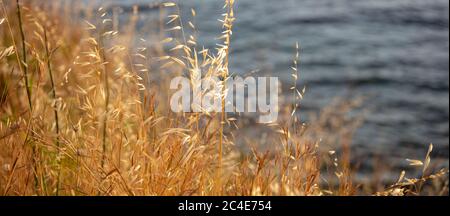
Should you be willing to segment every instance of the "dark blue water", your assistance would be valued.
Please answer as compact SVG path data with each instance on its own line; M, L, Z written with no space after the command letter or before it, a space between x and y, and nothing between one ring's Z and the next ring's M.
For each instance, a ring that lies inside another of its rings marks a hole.
M236 14L237 18L233 35L231 64L233 71L242 74L255 70L269 71L282 79L286 83L290 82L290 67L295 50L294 45L298 41L302 47L301 60L301 78L300 85L305 85L309 88L302 104L305 112L316 111L325 106L336 96L368 96L363 106L371 110L362 128L356 134L354 145L368 154L388 154L394 157L422 157L429 143L435 143L435 157L446 159L448 165L449 137L449 2L445 0L268 0L238 0ZM213 47L221 30L221 25L217 20L222 12L223 0L181 0L180 4L184 19L190 19L190 9L194 8L197 12L195 22L200 34L200 41L207 47ZM107 4L118 4L127 7L136 4L144 6L154 1L134 0L126 1L102 1ZM145 23L146 17L156 12L149 10L141 14L141 21Z

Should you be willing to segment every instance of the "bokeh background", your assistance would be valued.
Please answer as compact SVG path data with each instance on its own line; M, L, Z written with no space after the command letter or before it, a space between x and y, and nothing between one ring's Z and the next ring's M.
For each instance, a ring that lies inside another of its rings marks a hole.
M238 0L231 53L231 67L234 73L245 74L251 71L257 71L278 76L286 83L292 82L290 68L295 50L295 42L299 42L301 47L300 86L307 86L307 93L302 103L301 112L307 120L309 112L317 112L337 97L349 98L362 96L366 99L362 106L369 111L366 115L364 123L357 131L352 144L355 151L360 157L378 155L383 155L395 161L404 161L405 157L423 158L430 142L434 144L433 158L445 160L448 168L449 144L449 2L445 0L279 0ZM196 9L197 15L193 21L196 25L200 42L207 48L213 48L221 31L221 26L218 20L223 12L223 2L218 0L181 0L176 3L180 4L183 19L187 20L191 18L191 8ZM158 15L158 11L148 6L156 2L151 0L108 0L95 3L122 7L121 16L129 18L133 5L140 5L139 21L141 27Z

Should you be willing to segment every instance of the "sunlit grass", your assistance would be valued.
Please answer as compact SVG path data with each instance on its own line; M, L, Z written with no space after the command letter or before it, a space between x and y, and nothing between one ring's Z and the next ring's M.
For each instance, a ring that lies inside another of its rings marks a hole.
M2 1L0 19L0 118L0 194L5 195L348 195L367 194L390 195L448 194L447 169L433 173L429 171L431 147L424 161L410 160L412 165L422 167L423 175L418 178L406 178L403 171L397 183L385 186L383 191L368 191L353 181L354 172L350 163L350 146L352 134L360 122L356 119L348 120L347 113L361 104L360 100L345 101L323 111L314 122L302 122L295 113L302 111L299 104L306 91L298 86L300 49L298 45L292 68L295 85L291 88L293 104L288 104L280 108L283 114L278 123L260 126L271 130L271 149L264 151L259 148L258 141L248 140L249 152L242 151L236 146L234 133L238 131L241 124L239 116L228 116L224 113L174 113L169 110L168 100L170 93L168 82L172 76L183 75L190 78L216 76L225 80L231 75L228 69L234 18L234 0L226 0L223 18L223 34L218 36L218 44L215 50L205 50L197 40L194 23L180 16L180 8L174 3L159 4L161 18L157 21L157 33L147 37L152 39L152 47L135 30L139 10L136 6L128 23L121 23L109 8L94 8L77 5L80 11L74 11L58 4L40 4L30 0L19 5L12 1ZM330 127L340 133L327 142L336 144L329 151L324 151L320 146ZM77 14L84 14L83 19L73 17ZM332 149L342 149L339 154ZM197 14L192 10L193 18ZM226 93L222 92L223 101ZM325 175L324 170L331 174Z

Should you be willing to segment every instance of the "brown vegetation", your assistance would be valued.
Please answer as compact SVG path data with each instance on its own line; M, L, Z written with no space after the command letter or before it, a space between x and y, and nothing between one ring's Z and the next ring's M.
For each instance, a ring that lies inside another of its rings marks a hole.
M248 140L251 151L247 154L235 146L234 132L241 124L239 119L218 113L191 113L177 114L170 112L167 103L170 92L167 85L169 77L182 74L188 77L201 76L219 76L225 79L229 76L228 65L229 48L234 17L233 0L227 0L223 21L224 31L216 50L203 50L196 40L194 23L180 19L178 6L172 2L158 5L162 19L150 28L156 29L151 38L158 42L148 47L135 31L137 6L125 29L120 29L117 18L106 8L95 9L79 5L68 8L57 4L40 4L30 1L18 5L13 1L1 1L0 26L0 169L0 194L5 195L344 195L367 194L390 195L420 195L425 184L434 183L427 190L436 195L448 194L448 179L446 169L432 175L428 171L431 147L424 162L411 160L413 166L422 166L424 175L418 179L406 179L403 172L398 182L381 192L365 191L353 182L353 172L350 163L350 146L352 134L359 121L347 117L346 113L361 101L340 103L331 110L325 109L315 121L305 124L290 115L299 105L287 106L282 110L284 114L281 123L261 126L270 129L274 148L264 152L258 148L258 144ZM328 152L320 148L321 138L327 139L325 127L336 129L338 136L330 140L343 149L342 153ZM295 85L292 89L296 102L305 94ZM72 18L83 13L85 21ZM298 70L294 67L294 78L298 79ZM322 175L324 169L333 175ZM298 64L298 53L293 64Z

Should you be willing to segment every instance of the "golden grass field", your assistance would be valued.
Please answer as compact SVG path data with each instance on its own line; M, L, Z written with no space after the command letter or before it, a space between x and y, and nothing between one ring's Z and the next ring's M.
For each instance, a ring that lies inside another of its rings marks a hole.
M331 108L326 108L310 123L291 116L292 111L301 112L301 107L295 104L282 106L279 123L260 126L270 130L273 149L263 150L250 137L247 143L250 152L241 151L235 144L242 123L240 118L222 113L172 113L167 102L170 95L168 80L176 75L195 76L219 76L225 79L230 75L228 68L229 46L232 46L232 28L235 17L233 9L234 0L224 0L224 14L217 16L223 21L223 35L219 35L217 50L204 50L195 36L195 24L185 18L181 19L178 4L167 2L158 5L160 21L148 25L153 44L150 48L135 30L136 20L139 11L138 7L125 23L120 23L107 8L95 8L79 4L65 5L57 1L47 4L37 1L31 1L1 0L0 9L0 194L13 196L32 195L45 196L72 195L76 196L157 195L187 196L224 195L238 196L249 195L448 195L448 170L430 169L432 144L422 159L408 161L421 172L422 176L410 176L401 170L394 170L400 175L397 182L377 184L354 182L355 171L350 163L352 133L360 123L360 119L350 119L345 114L363 102L359 100L347 100L337 103ZM296 84L291 88L295 101L299 102L305 92ZM323 125L331 125L336 135L330 138L326 135L331 131ZM293 53L293 65L297 66L300 55ZM333 145L329 149L320 147L324 141ZM299 72L293 67L295 82ZM192 18L196 15L192 9Z

